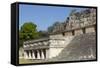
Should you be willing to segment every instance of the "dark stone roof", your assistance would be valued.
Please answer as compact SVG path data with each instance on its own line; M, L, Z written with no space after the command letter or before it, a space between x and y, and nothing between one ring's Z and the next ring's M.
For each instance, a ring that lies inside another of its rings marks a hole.
M24 50L31 50L35 49L33 50L38 49L48 49L49 47L49 43L48 45L44 45L40 46L42 45L37 46L33 46L24 48Z
M24 44L32 43L36 42L45 41L49 40L49 37L46 37L42 38L32 40L26 41L25 40Z

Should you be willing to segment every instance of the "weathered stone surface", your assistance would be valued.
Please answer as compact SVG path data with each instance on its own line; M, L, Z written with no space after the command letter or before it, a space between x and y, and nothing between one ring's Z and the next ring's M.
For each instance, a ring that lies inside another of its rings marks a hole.
M74 38L62 51L59 55L49 60L52 61L67 61L82 60L91 60L96 59L96 37L95 33L86 33L88 34L84 34L76 36Z
M67 20L65 22L61 23L55 25L53 31L49 36L49 37L37 39L33 40L25 41L23 44L24 51L30 51L29 56L33 58L33 57L34 56L30 55L34 53L35 54L35 58L41 59L40 58L44 59L46 60L42 62L53 61L67 61L84 60L91 60L96 59L96 10L91 8L92 9L88 9L84 10L85 11L71 13ZM24 57L28 58L28 56L26 56ZM30 52L35 51L32 53ZM24 54L26 55L26 53Z
M79 12L73 11L71 13L68 18L70 19L68 19L63 23L59 23L59 25L55 25L53 31L53 33L61 32L67 30L76 29L77 28L81 28L87 26L96 24L96 9L92 8L84 10L83 10Z

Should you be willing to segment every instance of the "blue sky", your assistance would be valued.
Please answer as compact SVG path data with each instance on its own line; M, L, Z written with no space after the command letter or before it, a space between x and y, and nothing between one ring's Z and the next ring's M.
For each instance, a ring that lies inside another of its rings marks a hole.
M36 24L37 25L37 29L38 31L41 30L45 30L54 23L58 21L61 22L65 21L66 19L69 15L69 14L73 8L69 7L62 7L50 6L46 6L34 5L30 5L20 4L19 7L19 30L21 26L26 22L32 22ZM79 10L81 9L79 8L75 8Z

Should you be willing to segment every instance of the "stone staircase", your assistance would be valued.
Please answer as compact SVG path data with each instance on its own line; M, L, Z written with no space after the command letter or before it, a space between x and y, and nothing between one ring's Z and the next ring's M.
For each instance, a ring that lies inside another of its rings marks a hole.
M66 46L61 52L59 55L51 59L48 60L51 61L68 61L83 60L91 60L96 59L96 37L95 33L86 33L88 34L83 34L73 37L69 44L66 44Z

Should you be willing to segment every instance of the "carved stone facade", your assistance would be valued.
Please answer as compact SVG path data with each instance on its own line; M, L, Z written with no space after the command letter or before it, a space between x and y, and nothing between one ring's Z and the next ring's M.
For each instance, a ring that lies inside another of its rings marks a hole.
M70 14L70 15L64 23L61 23L55 26L54 27L54 28L52 32L48 38L43 38L35 40L26 41L23 43L24 53L24 58L27 59L47 59L55 57L59 55L59 52L60 54L62 50L70 43L73 38L77 35L88 33L96 32L96 9L92 8L88 8L90 9L83 10L79 12L74 12Z
M62 36L62 38L59 37L59 38L54 37L56 38L48 37L50 38L44 38L32 41L33 40L24 42L24 58L27 59L45 59L54 57L58 55L65 46L64 42L65 44L65 40Z
M93 25L97 24L96 23L96 9L92 8L88 8L90 9L83 10L79 12L73 12L69 14L71 15L67 18L66 22L62 23L60 23L61 25L54 26L55 28L54 28L52 33L55 33L59 31L59 32L72 30L79 29L77 28L81 29L81 28ZM57 26L59 28L56 28ZM62 27L62 28L61 29L61 27Z

